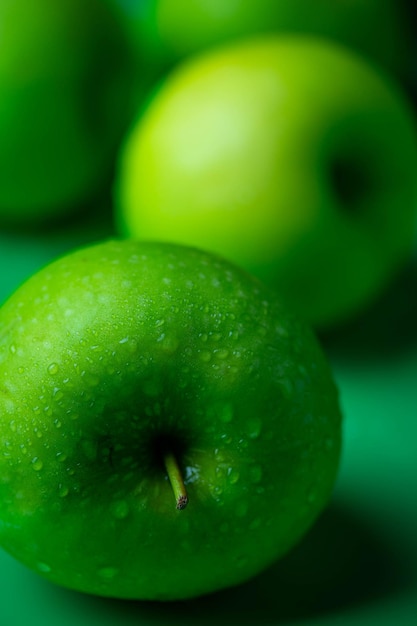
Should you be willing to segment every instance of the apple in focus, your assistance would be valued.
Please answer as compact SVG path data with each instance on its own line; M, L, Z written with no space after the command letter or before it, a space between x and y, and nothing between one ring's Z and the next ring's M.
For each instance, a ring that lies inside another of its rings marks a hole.
M124 241L105 242L69 253L37 273L14 293L0 311L0 545L23 563L51 581L87 593L124 598L169 600L192 597L243 582L289 550L312 524L330 498L340 459L341 423L338 395L326 358L311 331L284 309L276 294L232 264L200 250L169 244Z
M223 255L279 290L296 312L320 330L341 324L367 307L382 292L409 257L415 240L417 207L417 137L415 116L410 103L394 82L354 54L335 44L311 38L271 36L253 39L217 49L182 64L165 80L129 133L121 149L114 195L119 233L147 239L168 240L194 245Z

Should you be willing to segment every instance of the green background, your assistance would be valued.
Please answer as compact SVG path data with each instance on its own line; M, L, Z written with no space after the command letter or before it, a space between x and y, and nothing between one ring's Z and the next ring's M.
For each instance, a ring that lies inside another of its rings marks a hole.
M417 620L417 254L390 291L367 313L350 325L321 339L331 361L339 385L344 416L344 449L340 472L332 502L310 533L293 552L262 575L240 587L191 602L168 604L125 602L90 597L56 587L25 568L0 550L0 626L42 626L155 625L238 624L267 625L283 624L358 625L378 624L383 626L414 625ZM0 301L4 300L26 277L53 258L76 246L112 235L113 231L110 208L104 200L97 202L97 209L83 212L77 220L37 233L0 231Z
M0 626L131 626L245 625L258 626L290 625L351 626L415 626L417 622L417 242L415 257L390 290L364 316L330 336L322 337L339 386L344 417L344 448L340 471L332 501L310 533L292 553L261 575L240 587L185 603L162 604L118 601L91 597L56 587L22 566L0 549ZM83 207L77 219L40 232L22 232L0 229L0 304L28 276L49 261L72 248L113 234L111 211L106 190L94 205L98 208Z

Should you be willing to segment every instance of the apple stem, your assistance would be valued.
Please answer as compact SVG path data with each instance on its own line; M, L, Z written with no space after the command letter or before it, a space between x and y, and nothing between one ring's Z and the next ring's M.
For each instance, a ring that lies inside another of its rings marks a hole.
M166 452L163 457L165 466L174 494L176 501L176 509L181 510L187 506L188 498L181 471L175 456L172 452Z

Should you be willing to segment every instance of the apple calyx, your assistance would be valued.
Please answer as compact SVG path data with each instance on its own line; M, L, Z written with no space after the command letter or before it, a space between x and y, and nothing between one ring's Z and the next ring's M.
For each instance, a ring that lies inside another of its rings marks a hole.
M176 502L176 507L178 510L182 510L188 505L188 495L185 486L181 471L178 464L176 456L171 452L169 451L164 453L163 458L165 468L172 487Z

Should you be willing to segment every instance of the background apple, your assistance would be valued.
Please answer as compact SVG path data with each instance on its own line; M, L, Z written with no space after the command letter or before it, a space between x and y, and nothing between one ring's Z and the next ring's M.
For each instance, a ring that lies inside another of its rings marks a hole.
M414 241L417 204L417 137L413 111L399 89L389 79L345 49L323 41L308 38L271 36L250 40L207 53L184 64L171 74L133 127L121 153L115 196L120 232L145 238L169 240L196 245L223 254L281 291L297 312L320 329L341 323L359 311L382 291L409 254Z
M108 241L69 254L32 276L0 309L0 544L15 557L53 582L86 592L126 598L170 599L194 596L244 581L288 550L313 522L330 497L339 461L341 429L338 396L327 361L311 333L282 307L275 294L233 265L200 251L168 244ZM187 509L178 511L167 476L167 450L175 455L190 500Z
M128 31L141 59L146 58L149 63L158 66L169 65L184 57L220 43L258 33L313 34L329 38L353 48L403 79L409 80L412 58L411 54L413 37L410 10L404 0L351 0L340 2L332 0L238 0L229 3L221 0L106 0L119 9Z
M133 68L131 53L112 11L99 0L39 0L29 3L24 0L2 0L0 7L1 36L0 41L0 220L23 224L37 221L72 210L95 193L111 170L116 149L130 117L129 103Z

